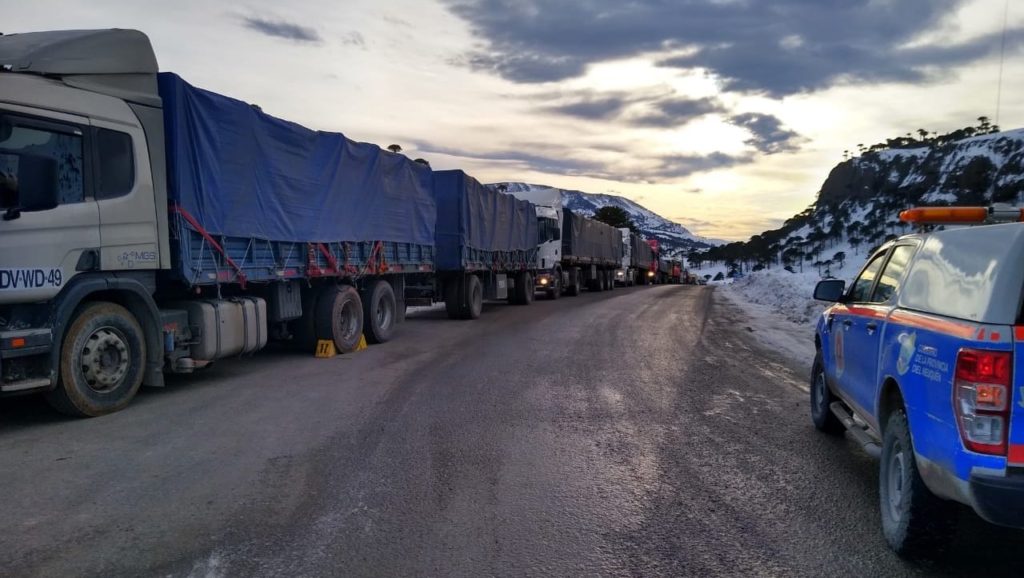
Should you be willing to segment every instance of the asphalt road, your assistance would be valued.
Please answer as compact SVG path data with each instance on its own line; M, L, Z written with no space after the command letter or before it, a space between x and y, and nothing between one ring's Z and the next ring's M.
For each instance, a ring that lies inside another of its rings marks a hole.
M904 562L887 551L879 531L876 464L849 441L821 436L810 426L804 383L809 360L787 360L757 346L750 323L707 288L665 286L592 294L524 307L490 304L478 322L449 322L439 310L416 314L401 328L394 342L328 361L275 350L247 360L234 360L141 394L126 411L94 420L69 420L56 416L38 399L0 400L0 576L312 576L731 575L783 576L1021 575L1023 534L995 529L963 511L957 547L917 562Z

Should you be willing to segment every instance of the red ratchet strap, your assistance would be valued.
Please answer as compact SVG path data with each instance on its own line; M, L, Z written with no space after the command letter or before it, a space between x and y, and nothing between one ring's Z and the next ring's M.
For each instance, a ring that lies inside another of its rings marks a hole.
M220 253L226 262L235 272L241 288L245 290L247 280L246 276L240 267L230 258L222 247L198 222L195 218L179 205L173 203L172 207L175 212L183 217L195 231L199 233L216 251Z

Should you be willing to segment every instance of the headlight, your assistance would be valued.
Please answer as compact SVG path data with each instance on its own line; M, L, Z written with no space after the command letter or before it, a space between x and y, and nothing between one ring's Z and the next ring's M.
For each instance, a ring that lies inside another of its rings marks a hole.
M541 286L542 285L547 285L548 283L548 279L546 278L542 278L539 281Z
M650 271L648 271L647 276L650 277L654 277L654 272Z

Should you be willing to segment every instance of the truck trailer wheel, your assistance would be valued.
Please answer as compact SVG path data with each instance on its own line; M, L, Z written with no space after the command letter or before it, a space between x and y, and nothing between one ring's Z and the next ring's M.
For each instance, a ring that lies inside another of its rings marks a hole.
M62 346L58 387L47 394L47 400L56 410L69 415L87 417L99 416L119 410L126 406L136 394L142 381L146 359L145 343L140 325L129 311L117 304L96 302L86 304L78 313L65 334Z
M901 408L889 417L884 430L880 464L879 491L883 532L890 547L899 555L911 557L925 553L949 539L953 525L952 521L956 513L951 504L935 496L926 486L920 475L915 458L906 412Z
M366 298L363 302L364 310L363 332L368 342L376 344L386 342L392 337L398 317L398 308L396 298L391 284L384 280L377 280L366 293Z
M451 319L464 319L463 308L465 297L465 278L461 277L446 279L444 286L444 298L447 315Z
M333 340L335 347L339 353L347 353L357 350L362 333L364 313L362 303L358 293L354 287L345 285L326 287L319 295L316 306L316 330L317 338L323 340Z
M483 296L483 288L480 279L475 275L469 275L466 280L464 319L475 319L479 318L482 312Z

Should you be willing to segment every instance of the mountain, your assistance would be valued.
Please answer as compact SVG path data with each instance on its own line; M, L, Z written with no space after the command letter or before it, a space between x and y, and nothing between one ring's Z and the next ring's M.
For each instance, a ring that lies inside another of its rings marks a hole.
M562 193L563 207L591 217L597 209L606 206L616 206L626 211L645 238L653 238L658 240L661 247L669 254L674 255L696 249L705 249L718 245L724 242L695 235L682 225L666 219L633 201L623 197L613 195L589 193L575 190L560 189ZM486 185L496 191L502 186L507 193L552 188L544 185L536 185L517 182L505 182Z
M755 235L747 242L732 243L707 250L704 255L707 262L728 262L735 268L761 269L778 265L803 268L806 264L826 271L837 249L849 254L867 252L888 239L910 231L910 227L898 220L898 212L911 206L984 205L995 203L1020 204L1024 199L1024 129L1001 132L984 122L981 127L969 127L946 135L917 139L909 135L863 149L861 155L844 161L831 170L814 203L801 213L786 221L782 228Z

